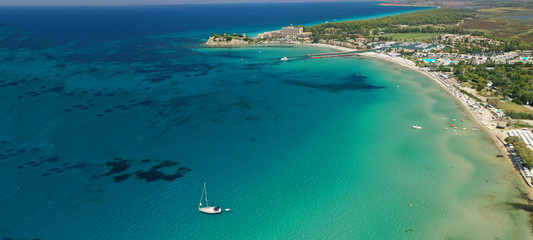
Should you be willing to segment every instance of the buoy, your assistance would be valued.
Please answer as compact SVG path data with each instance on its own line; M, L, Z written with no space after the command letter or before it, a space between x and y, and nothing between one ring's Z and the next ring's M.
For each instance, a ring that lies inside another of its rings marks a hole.
M450 127L454 127L454 125L452 124L450 124Z

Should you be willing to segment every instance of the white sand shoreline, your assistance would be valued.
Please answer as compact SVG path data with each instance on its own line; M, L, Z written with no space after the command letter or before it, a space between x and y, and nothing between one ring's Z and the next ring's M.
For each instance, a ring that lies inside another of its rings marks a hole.
M430 72L426 69L417 67L413 61L400 57L396 57L381 53L371 52L363 52L356 55L386 60L408 68L421 73L435 82L458 101L463 109L467 112L473 122L483 125L478 128L487 133L509 164L514 168L514 165L510 157L510 154L508 150L505 146L503 140L506 136L498 136L501 132L491 126L492 118L492 113L488 109L478 104L477 105L475 100L457 90L458 84L455 80L447 79L435 72ZM356 51L353 49L325 44L309 44L315 46L328 48L343 51ZM524 188L528 191L530 199L533 199L533 189L528 184L524 178L522 182ZM516 171L519 176L523 177L518 170Z
M321 47L326 48L333 49L341 51L355 51L355 49L352 49L344 47L331 45L327 44L312 43L310 44L304 44L302 45L310 46Z

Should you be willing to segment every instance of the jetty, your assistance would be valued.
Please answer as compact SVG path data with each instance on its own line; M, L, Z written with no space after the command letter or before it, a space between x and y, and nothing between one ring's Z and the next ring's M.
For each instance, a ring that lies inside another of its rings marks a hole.
M323 58L338 57L342 57L347 56L356 55L360 53L367 52L376 51L376 49L371 49L369 50L364 50L346 51L333 52L327 53L309 54L307 55L309 59Z

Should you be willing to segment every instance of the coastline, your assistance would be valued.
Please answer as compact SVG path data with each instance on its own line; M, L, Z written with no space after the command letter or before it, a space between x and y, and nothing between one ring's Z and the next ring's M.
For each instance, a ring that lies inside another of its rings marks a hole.
M510 165L514 167L513 161L511 160L509 151L505 146L503 140L499 135L501 132L496 129L490 129L487 122L490 122L489 117L491 114L489 110L481 106L482 111L474 111L469 105L470 98L459 92L458 93L453 83L449 83L443 78L417 67L414 62L401 57L394 57L384 54L380 54L373 52L367 52L365 53L359 53L358 55L390 61L418 72L424 75L435 82L449 94L453 96L460 104L461 107L467 114L473 122L483 125L479 129L487 134L503 156ZM520 181L522 185L528 192L528 199L530 202L533 198L533 188L527 184L525 180ZM515 169L515 171L518 175L518 177L522 178L520 172Z
M501 154L512 167L521 179L523 177L519 171L514 168L514 164L510 157L510 153L506 147L502 137L498 135L502 132L494 128L491 130L491 118L492 114L489 110L482 106L477 109L473 109L471 105L474 101L469 97L458 91L456 87L458 85L455 81L451 82L436 73L428 71L422 68L417 67L413 61L400 57L396 57L381 53L371 52L366 52L362 53L357 53L357 56L361 56L369 58L376 58L392 62L418 72L424 75L435 82L449 94L453 96L455 100L459 102L461 107L467 114L474 123L478 123L481 125L478 129L486 133L490 138ZM333 49L341 51L354 51L354 49L324 44L308 44L308 45ZM528 201L533 201L533 188L527 184L524 179L520 181L523 187L528 190Z
M4 162L2 239L106 238L110 240L162 238L197 239L473 239L530 239L529 202L520 198L527 195L512 171L483 132L443 130L453 118L469 129L473 124L453 100L425 77L401 65L373 56L355 55L353 49L321 44L280 44L213 46L204 44L209 33L240 33L272 25L294 23L308 19L319 19L345 11L355 16L404 8L376 6L362 2L328 10L320 3L305 11L303 4L255 4L170 7L80 9L76 14L62 14L64 9L50 9L60 14L51 14L36 8L31 19L9 12L3 17L24 28L5 28L5 47L0 50L6 62L1 70L5 72L3 119L0 155L9 156ZM211 206L232 209L213 216L198 211L198 196L207 182ZM340 52L350 50L349 57L313 59L315 54ZM423 130L414 130L411 125L423 126ZM404 57L418 64L418 58ZM100 23L104 23L101 29L92 29Z

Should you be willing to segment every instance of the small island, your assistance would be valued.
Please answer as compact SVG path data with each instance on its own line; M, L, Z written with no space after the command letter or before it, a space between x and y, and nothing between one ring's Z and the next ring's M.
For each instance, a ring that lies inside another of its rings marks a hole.
M214 46L219 46L240 45L247 45L253 42L255 40L247 37L246 34L239 35L235 33L234 32L231 36L225 33L223 34L217 34L211 35L206 43L207 45Z

